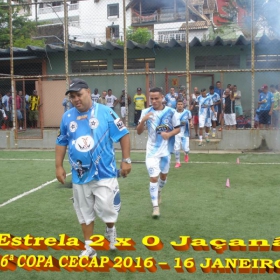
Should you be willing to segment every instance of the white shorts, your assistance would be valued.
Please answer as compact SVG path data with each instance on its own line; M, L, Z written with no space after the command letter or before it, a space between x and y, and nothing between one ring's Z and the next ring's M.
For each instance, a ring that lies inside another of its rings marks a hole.
M199 115L199 128L208 127L212 126L211 125L211 118L204 115Z
M182 144L182 148L185 152L189 152L189 137L181 136L177 134L176 136L175 134L175 138L174 151L179 151L181 147L181 143Z
M217 121L217 112L215 112L211 111L211 120L213 121Z
M121 107L121 117L124 118L126 117L126 107Z
M146 166L150 177L156 177L161 173L166 174L169 172L171 155L166 155L168 156L160 157L146 158Z
M84 223L88 225L95 220L95 213L106 223L114 223L117 221L118 215L121 205L119 189L118 182L116 178L111 178L109 179L103 179L99 181L92 181L86 184L80 185L73 183L73 189L74 207L80 224Z
M224 117L225 125L236 125L236 114L234 113L230 114L224 114Z

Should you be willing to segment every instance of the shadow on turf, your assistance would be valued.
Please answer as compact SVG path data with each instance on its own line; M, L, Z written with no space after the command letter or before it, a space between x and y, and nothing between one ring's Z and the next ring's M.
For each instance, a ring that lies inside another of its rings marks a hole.
M72 182L65 182L65 184L60 184L59 182L57 186L60 188L66 188L71 189L72 187Z

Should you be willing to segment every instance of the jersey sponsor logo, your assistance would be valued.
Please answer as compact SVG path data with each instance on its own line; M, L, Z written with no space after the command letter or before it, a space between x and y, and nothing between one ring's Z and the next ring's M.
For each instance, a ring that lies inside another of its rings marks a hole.
M156 127L156 132L157 134L161 134L161 132L165 132L169 131L169 126L165 124L161 125L160 125Z
M72 133L76 131L78 127L77 123L74 121L72 121L71 123L70 121L69 128Z
M120 131L124 129L125 127L124 123L119 119L115 119L117 120L114 120L114 122L117 127Z
M86 152L90 151L93 147L94 145L94 141L92 137L90 136L82 136L78 138L75 143L75 147L78 151L82 152Z
M87 115L81 115L83 116L78 116L77 119L78 120L86 119L87 117Z
M89 123L90 128L92 129L96 129L99 125L99 121L95 118L90 118Z

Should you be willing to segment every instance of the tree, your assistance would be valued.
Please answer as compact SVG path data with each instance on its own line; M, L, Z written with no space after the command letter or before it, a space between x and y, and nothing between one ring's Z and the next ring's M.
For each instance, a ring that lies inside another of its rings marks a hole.
M152 37L152 35L148 28L141 28L133 29L131 26L126 30L127 40L130 40L140 44L146 44ZM123 42L119 40L116 42L121 45L123 45Z
M25 47L30 44L36 46L44 46L44 40L32 40L32 36L36 36L37 28L36 23L30 20L25 16L19 15L19 8L14 8L12 15L12 21L13 43L14 47ZM10 41L9 18L9 9L7 4L0 3L0 48L4 49L10 47Z
M280 0L264 0L260 1L258 0L254 0L254 17L255 25L258 29L262 29L269 32L271 36L280 38L280 32L279 28L280 24L280 16L279 18L280 10ZM249 31L251 27L251 0L236 0L237 5L247 11L247 15L244 21L245 26Z

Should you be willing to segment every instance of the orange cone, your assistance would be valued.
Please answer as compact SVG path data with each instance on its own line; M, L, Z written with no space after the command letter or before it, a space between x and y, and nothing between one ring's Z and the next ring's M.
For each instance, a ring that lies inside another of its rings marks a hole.
M229 178L227 178L226 183L226 187L230 188L228 187L230 187L230 182Z
M237 158L236 163L236 164L240 164L240 162L239 158Z

